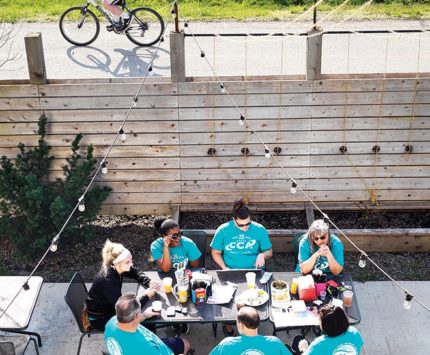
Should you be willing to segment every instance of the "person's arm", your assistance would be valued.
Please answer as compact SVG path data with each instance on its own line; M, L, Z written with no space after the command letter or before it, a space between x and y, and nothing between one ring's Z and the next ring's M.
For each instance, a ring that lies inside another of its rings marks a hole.
M213 259L218 266L223 270L227 270L228 268L223 260L222 251L216 250L217 249L212 249L211 254Z
M170 271L172 267L172 265L169 247L171 241L171 237L164 237L163 240L163 246L162 257L156 261L157 265L161 270L161 271L166 272L166 273Z
M343 246L340 242L339 245L334 245L333 247L333 251L327 246L324 247L325 251L325 254L327 258L329 265L330 272L334 275L337 275L341 273L343 269Z
M265 261L271 258L273 254L273 250L271 249L269 249L257 255L257 257L255 265L257 268L262 267L265 265Z
M311 273L315 265L316 261L319 256L319 251L318 251L314 253L309 257L309 258L301 263L300 264L300 271L304 274L306 274Z
M151 280L143 271L139 271L136 267L132 266L130 270L130 271L124 273L123 275L131 279L135 280L140 283L146 288L148 288L150 286Z
M190 261L190 266L192 269L199 268L200 266L200 259L195 259L197 260Z

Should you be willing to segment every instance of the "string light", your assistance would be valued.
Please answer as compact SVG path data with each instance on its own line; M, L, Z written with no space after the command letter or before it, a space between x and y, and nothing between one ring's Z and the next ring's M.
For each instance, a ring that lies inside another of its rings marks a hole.
M220 90L222 93L226 93L226 90L223 84L220 84Z
M85 211L85 207L84 196L83 194L79 199L79 202L78 209L80 212L84 212Z
M413 298L412 294L406 293L405 300L403 302L403 308L407 310L410 310L412 306L411 302Z
M264 148L265 152L265 156L266 158L270 158L271 156L269 148L265 145Z
M137 106L138 96L134 96L132 104L133 107L136 107Z
M245 117L242 115L240 115L239 125L242 126L244 125Z
M176 18L176 12L173 7L170 12L172 18Z
M148 68L148 75L152 75L153 69L151 64Z
M101 166L101 171L103 174L107 174L108 173L107 162L106 163L103 159Z
M31 288L30 287L28 283L29 282L25 282L22 287L25 291L27 291Z
M293 195L294 194L297 192L297 184L294 180L292 183L291 189L290 187L290 191Z
M58 244L59 236L58 233L52 240L50 248L51 253L52 252L56 252L58 248Z
M122 136L120 137L122 142L125 143L127 138L125 131L124 131L122 127L119 131L119 134Z
M366 266L366 257L364 253L363 252L360 256L360 258L358 264L360 268L365 268Z
M200 55L202 59L203 57L204 59L205 55L204 50L203 52L202 50Z

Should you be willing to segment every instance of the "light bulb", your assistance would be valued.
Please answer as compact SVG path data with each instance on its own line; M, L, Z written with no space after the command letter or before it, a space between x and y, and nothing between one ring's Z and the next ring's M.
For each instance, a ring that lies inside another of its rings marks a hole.
M85 205L83 200L81 201L80 202L78 206L78 210L81 212L84 212L85 210Z
M174 9L172 9L171 12L171 16L172 18L176 18L176 13Z
M241 126L245 125L244 124L245 118L242 114L240 117L239 124Z
M361 254L358 264L360 268L365 268L366 266L366 259L364 255L365 254Z
M271 157L269 148L266 146L265 146L264 150L265 148L265 156L266 158L270 158Z
M291 185L290 191L293 195L294 194L297 192L297 184L294 182L292 182L292 187Z
M148 69L148 76L152 75L153 68L151 67L153 66L149 66Z
M406 294L405 299L403 302L403 305L404 309L409 310L410 310L412 306L411 303L413 296L409 294Z
M56 235L52 240L50 248L50 251L55 252L56 252L58 248L58 244L56 243L58 243L59 235Z
M103 174L107 174L108 172L107 164L108 163L104 162L103 161L101 171Z
M202 59L203 58L205 57L205 54L202 50L200 55Z
M57 244L55 243L56 244L52 244L50 248L51 253L52 252L56 252L58 248Z
M222 93L226 93L226 90L223 84L220 84L220 90Z

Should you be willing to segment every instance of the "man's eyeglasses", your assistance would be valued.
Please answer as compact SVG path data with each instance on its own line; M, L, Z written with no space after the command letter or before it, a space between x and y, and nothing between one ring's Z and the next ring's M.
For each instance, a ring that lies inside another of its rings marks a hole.
M241 224L236 221L237 226L240 227L245 227L249 226L252 222L250 221L246 223L242 224Z
M175 240L182 236L182 231L178 231L180 232L172 234L169 236L174 240Z
M326 235L322 235L324 236L314 237L313 239L315 242L319 240L322 241L324 241L327 237Z

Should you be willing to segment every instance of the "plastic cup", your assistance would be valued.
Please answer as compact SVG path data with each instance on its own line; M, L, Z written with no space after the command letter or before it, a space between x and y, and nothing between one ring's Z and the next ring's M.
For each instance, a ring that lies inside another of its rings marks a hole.
M152 302L152 310L155 312L161 312L162 306L162 302L160 301L156 301Z
M292 295L296 295L298 290L298 280L297 278L293 278L291 285L291 286L290 290Z
M343 292L343 303L345 307L350 307L352 306L353 298L353 292L348 290Z
M169 277L165 277L167 278L163 278L162 282L163 284L163 288L165 293L171 293L172 291L172 285L173 279Z
M245 276L246 276L247 286L249 288L255 288L256 286L256 273L252 272L247 272Z
M320 295L320 300L323 301L326 299L326 295L327 295L326 291L321 291L319 295Z
M236 298L236 307L238 312L240 309L241 308L244 306L245 306L245 299L241 298Z

